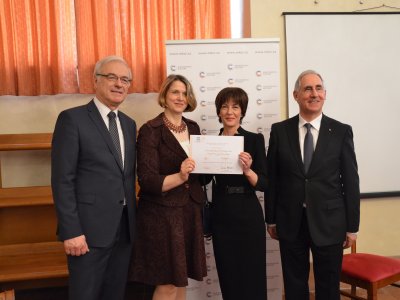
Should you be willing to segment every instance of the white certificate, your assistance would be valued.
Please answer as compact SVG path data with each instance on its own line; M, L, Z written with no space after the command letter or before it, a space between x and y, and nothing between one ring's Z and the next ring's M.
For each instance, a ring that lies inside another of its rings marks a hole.
M195 160L196 166L193 173L220 174L244 174L239 162L239 155L244 149L244 136L221 136L199 135L190 135L190 150L191 158Z

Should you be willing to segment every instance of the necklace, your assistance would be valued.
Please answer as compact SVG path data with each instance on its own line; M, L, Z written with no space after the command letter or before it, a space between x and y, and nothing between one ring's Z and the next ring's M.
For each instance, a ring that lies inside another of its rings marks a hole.
M183 132L186 131L186 127L187 127L186 123L182 120L181 125L178 126L173 124L172 122L168 120L168 119L164 114L163 119L164 123L167 127L170 130L178 134Z

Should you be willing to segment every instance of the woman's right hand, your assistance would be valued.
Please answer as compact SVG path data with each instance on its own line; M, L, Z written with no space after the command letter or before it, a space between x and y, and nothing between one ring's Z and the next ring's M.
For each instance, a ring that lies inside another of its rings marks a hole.
M189 175L195 168L195 161L191 158L186 158L181 164L180 173L179 173L181 178L183 181L187 181L189 177Z
M190 172L192 172L193 171L195 167L195 163L193 159L189 158L186 158L181 164L180 171L176 173L166 176L164 180L162 188L162 192L166 192L188 181Z

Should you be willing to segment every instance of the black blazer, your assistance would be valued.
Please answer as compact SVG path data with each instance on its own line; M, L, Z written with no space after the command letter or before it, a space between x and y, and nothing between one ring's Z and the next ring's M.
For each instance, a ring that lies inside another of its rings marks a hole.
M332 245L344 241L346 232L357 232L359 227L359 213L360 202L359 179L353 141L353 134L350 126L342 123L323 115L317 143L309 171L305 174L299 143L298 125L299 121L299 115L272 125L267 158L267 173L269 177L269 186L266 198L266 223L271 224L276 224L279 238L290 241L294 240L299 231L303 210L303 203L306 203L309 229L313 242L318 246Z
M118 115L124 136L125 148L124 169L119 165L116 151L108 130L93 100L87 104L66 110L60 113L56 123L52 144L52 189L58 220L58 235L60 240L66 240L84 234L89 246L102 247L110 245L114 240L120 221L123 208L122 201L126 198L129 220L131 240L133 240L135 207L135 156L136 126L134 121L119 110Z

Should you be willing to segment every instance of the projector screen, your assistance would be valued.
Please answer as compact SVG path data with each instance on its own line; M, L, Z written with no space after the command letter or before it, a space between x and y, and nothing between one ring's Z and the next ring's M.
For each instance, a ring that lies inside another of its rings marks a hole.
M320 73L324 79L327 95L323 110L324 114L352 126L359 170L362 198L375 197L400 196L400 13L285 13L288 86L288 107L289 117L298 114L298 106L292 95L295 80L302 71L312 69Z

